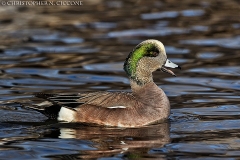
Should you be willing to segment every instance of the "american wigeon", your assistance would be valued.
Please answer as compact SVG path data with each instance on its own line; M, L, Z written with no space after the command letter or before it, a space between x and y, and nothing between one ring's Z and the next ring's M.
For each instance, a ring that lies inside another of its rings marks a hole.
M124 64L124 69L129 78L132 92L104 92L80 93L75 96L42 94L37 94L36 97L42 98L48 100L30 108L32 108L42 113L51 119L58 119L59 121L92 123L100 125L123 127L137 127L151 124L166 120L170 113L170 104L168 99L163 90L156 85L153 81L152 72L153 72L159 69L172 75L175 76L175 73L164 67L176 68L180 68L179 66L168 60L166 54L164 46L160 41L151 39L150 40L146 40L137 45L128 56Z

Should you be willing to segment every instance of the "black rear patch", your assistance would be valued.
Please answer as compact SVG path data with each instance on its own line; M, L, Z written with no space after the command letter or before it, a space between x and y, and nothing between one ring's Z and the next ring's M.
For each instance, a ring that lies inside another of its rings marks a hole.
M43 110L35 110L43 114L49 118L50 119L57 119L58 117L59 112L62 106L58 105L54 105L47 107Z

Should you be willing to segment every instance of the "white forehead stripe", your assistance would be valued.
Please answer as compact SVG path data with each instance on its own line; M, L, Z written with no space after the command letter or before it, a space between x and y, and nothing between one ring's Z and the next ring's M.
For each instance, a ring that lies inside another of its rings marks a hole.
M112 106L110 107L106 107L110 109L119 108L127 108L124 106Z
M164 65L165 67L176 68L179 66L175 64L174 63L167 59L165 64Z

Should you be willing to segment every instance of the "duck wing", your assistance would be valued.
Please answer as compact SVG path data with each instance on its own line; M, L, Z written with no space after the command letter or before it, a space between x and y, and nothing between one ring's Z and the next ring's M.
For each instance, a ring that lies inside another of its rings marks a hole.
M79 94L80 97L77 101L80 103L91 105L99 107L110 108L127 108L131 107L137 102L135 98L132 94L133 93L121 92L92 92L94 93L89 93Z
M57 105L64 106L75 109L73 108L81 107L82 104L86 104L99 107L110 108L125 108L133 106L136 101L134 96L130 93L124 92L93 92L89 93L81 93L73 95L63 94L49 94L39 93L35 95L36 97L47 100L43 102L42 102L40 106L43 107L47 107L52 104L53 105Z

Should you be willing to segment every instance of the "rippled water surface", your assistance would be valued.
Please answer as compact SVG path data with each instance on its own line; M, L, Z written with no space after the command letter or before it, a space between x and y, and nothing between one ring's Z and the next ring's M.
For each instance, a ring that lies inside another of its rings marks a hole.
M0 6L0 95L0 159L97 159L101 160L144 159L239 159L240 155L240 78L240 13L240 3L236 0L220 0L200 1L188 0L180 2L176 0L155 1L93 0L86 1L80 6ZM48 120L44 116L37 112L23 108L17 102L30 105L40 101L32 96L36 92L53 93L75 93L89 91L130 91L129 81L122 68L123 61L136 44L149 38L160 40L165 44L168 58L181 66L183 70L175 70L177 77L159 72L154 72L154 82L166 92L170 100L172 109L170 118L167 122L140 128L113 128L93 126L82 124L64 124Z

